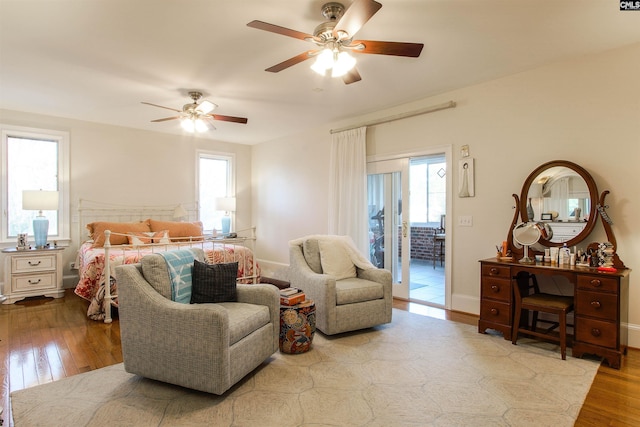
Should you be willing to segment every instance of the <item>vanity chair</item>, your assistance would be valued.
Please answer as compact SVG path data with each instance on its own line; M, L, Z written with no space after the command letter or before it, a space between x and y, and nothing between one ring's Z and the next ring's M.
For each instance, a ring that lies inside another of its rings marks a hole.
M516 209L505 240L512 256L508 258L502 256L481 260L480 318L478 322L478 331L484 334L488 328L501 332L504 338L515 344L520 334L549 339L548 335L537 334L537 312L547 312L561 316L558 320L562 358L565 359L566 347L570 342L572 357L590 354L602 357L611 367L620 368L622 356L627 352L628 334L626 327L628 321L629 271L616 252L617 244L605 201L608 189L599 194L594 180L587 170L574 163L562 160L554 160L537 167L525 180L520 195L513 194ZM592 253L593 264L581 263L553 263L539 259L548 248L550 252L565 245ZM541 229L540 237L536 242L513 238L515 233L525 227ZM567 337L566 315L573 311L573 340ZM533 324L530 328L523 315L527 310L533 310ZM592 234L599 218L607 237L601 234ZM550 286L560 283L567 289L554 289Z
M519 272L515 279L516 283L514 287L514 299L515 305L512 338L512 344L516 345L519 333L560 342L562 360L566 360L567 332L567 314L574 310L574 300L573 296L558 295L540 292L536 276L526 272ZM525 325L521 325L522 315L525 310L532 312L531 329ZM554 314L558 317L558 322L538 319L538 312ZM538 321L552 324L549 328L543 331L538 331L537 325ZM550 332L559 328L559 336L551 335Z

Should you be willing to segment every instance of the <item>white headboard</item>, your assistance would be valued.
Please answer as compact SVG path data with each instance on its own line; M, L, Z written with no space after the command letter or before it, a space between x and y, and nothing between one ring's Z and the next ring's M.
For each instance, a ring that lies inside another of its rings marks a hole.
M199 218L198 202L182 203L177 203L170 205L140 205L136 206L121 204L107 203L83 199L79 199L78 204L78 229L81 242L86 240L88 236L88 232L86 228L87 224L98 221L119 222L131 222L142 221L149 218L164 221L197 221ZM180 218L173 217L177 207L182 206L186 212L187 216Z

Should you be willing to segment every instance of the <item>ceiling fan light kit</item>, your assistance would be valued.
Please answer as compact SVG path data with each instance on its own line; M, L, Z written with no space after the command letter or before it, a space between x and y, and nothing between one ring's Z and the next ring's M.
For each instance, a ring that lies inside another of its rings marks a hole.
M348 9L338 2L332 2L324 4L321 9L322 16L329 21L322 23L315 28L313 35L260 21L254 20L246 25L250 27L298 39L316 44L319 48L298 55L264 70L276 73L311 58L317 57L311 68L319 74L324 75L331 69L331 77L342 77L346 84L354 83L362 79L355 66L357 60L347 52L412 57L419 57L424 44L418 43L413 43L361 40L353 40L354 36L362 27L383 5L373 0L355 0Z
M171 120L179 119L182 128L189 133L199 132L200 133L215 128L211 122L215 120L245 124L248 122L248 118L212 114L212 111L217 108L217 105L207 100L203 100L199 105L198 102L202 97L202 93L197 91L190 91L189 95L193 101L192 103L184 104L181 110L150 103L146 102L142 102L142 104L167 109L181 114L176 116L153 120L151 122L161 122Z

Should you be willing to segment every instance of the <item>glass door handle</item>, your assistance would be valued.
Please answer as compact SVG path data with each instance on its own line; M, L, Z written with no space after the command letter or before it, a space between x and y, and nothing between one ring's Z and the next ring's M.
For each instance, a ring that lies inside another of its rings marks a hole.
M404 221L402 223L402 233L404 238L408 237L407 236L407 230L408 228L407 223L408 222Z

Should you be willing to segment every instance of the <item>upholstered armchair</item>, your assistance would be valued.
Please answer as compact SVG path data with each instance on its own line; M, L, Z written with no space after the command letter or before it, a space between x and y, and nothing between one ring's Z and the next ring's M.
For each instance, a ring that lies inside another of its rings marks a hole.
M316 310L316 327L324 333L329 335L366 328L391 322L392 318L392 280L390 271L376 268L358 252L351 239L346 236L334 236L320 235L306 237L289 242L290 254L290 263L289 278L292 287L302 288L308 298L315 302Z
M278 350L279 316L279 293L275 286L267 284L237 285L237 302L187 304L171 301L171 280L166 261L159 253L143 257L140 263L119 266L116 270L119 296L119 309L122 349L125 371L141 376L185 387L215 394L222 394L257 367ZM204 261L204 253L196 248L198 261Z

